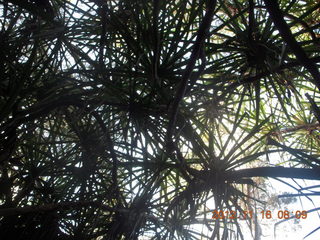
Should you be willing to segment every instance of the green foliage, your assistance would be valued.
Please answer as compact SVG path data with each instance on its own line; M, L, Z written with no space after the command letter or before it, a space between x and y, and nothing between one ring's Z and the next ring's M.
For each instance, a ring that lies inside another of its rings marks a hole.
M245 239L242 232L244 225L236 219L212 219L211 211L215 209L224 210L250 211L264 204L258 196L264 190L265 177L288 177L320 179L318 170L320 166L319 109L319 87L320 78L316 77L319 61L319 3L315 1L278 1L284 18L271 19L273 9L260 0L206 1L138 1L130 0L24 1L0 1L1 32L0 67L0 223L1 239L156 239ZM254 236L259 236L259 222L255 218L246 220ZM275 23L282 20L290 31L289 37ZM273 166L277 169L273 174L268 167Z

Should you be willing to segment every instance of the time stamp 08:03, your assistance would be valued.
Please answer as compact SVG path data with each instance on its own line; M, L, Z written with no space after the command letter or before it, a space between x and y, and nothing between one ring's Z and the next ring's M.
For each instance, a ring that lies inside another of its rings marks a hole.
M298 211L300 210L295 211L281 210L275 211L273 212L269 210L264 210L256 213L252 211L234 211L230 210L226 211L218 210L213 210L212 213L212 219L237 219L241 220L252 219L255 213L258 218L259 217L263 219L287 219L291 218L302 219L306 219L308 214L307 211Z

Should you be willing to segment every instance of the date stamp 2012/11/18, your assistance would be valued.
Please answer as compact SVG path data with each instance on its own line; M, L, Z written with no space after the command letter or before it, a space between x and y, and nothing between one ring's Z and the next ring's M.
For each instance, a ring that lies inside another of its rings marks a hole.
M306 219L308 214L307 211L302 210L304 211L296 210L298 211L281 210L275 211L273 212L269 210L264 210L257 213L255 213L254 212L250 210L246 211L234 211L230 210L226 211L218 210L213 210L212 213L212 219L236 219L241 220L252 219L254 215L255 214L262 219L287 219L291 218L302 219Z

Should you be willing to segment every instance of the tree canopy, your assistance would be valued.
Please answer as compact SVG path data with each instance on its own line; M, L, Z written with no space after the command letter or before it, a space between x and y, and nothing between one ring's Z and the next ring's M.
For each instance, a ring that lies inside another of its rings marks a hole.
M258 206L263 206L267 178L292 178L320 180L320 75L319 71L320 55L320 2L312 0L168 0L139 1L131 0L10 0L0 2L0 69L0 239L81 239L244 239L243 226L239 219L212 219L212 210L217 209L228 211L257 211ZM244 220L251 230L254 239L260 239L259 220L254 217ZM297 189L299 196L308 196L301 189Z

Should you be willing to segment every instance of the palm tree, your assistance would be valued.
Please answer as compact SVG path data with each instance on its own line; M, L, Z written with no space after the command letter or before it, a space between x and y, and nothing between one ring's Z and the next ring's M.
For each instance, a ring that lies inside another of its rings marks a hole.
M4 239L244 239L243 225L238 217L222 216L214 217L214 210L231 211L248 216L245 221L249 225L254 239L259 239L261 234L257 217L248 215L265 205L261 196L268 178L281 178L320 179L319 141L320 111L318 104L320 94L319 53L319 1L230 0L226 1L208 0L193 1L73 0L67 1L57 0L1 1L0 65L1 69L0 100L0 233ZM309 196L301 190L298 196Z

